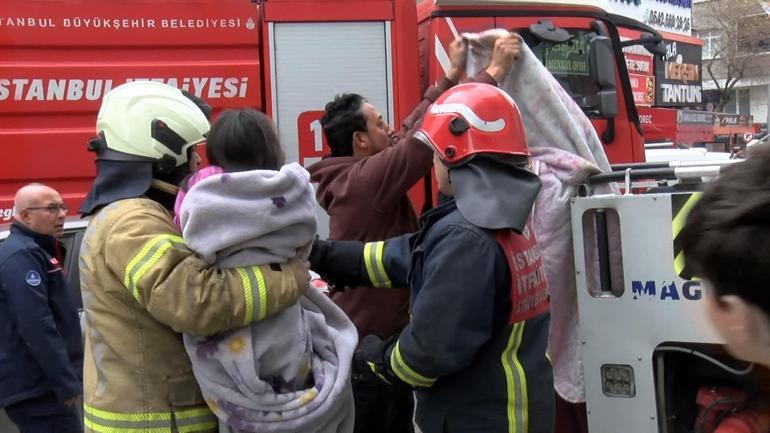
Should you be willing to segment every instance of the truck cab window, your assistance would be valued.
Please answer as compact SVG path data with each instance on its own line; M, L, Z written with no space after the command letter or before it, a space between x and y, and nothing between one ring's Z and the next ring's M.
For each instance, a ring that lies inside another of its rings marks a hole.
M595 83L590 74L588 49L591 38L595 36L594 32L587 30L580 30L570 29L571 40L561 43L539 41L531 45L532 51L557 80L565 90L589 117L599 117L599 99L597 95L600 90L599 86Z

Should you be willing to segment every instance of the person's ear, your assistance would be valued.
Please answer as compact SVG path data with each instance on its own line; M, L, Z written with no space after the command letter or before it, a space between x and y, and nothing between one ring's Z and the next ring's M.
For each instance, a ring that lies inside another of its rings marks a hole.
M17 211L17 216L20 221L26 223L28 219L29 215L29 210L25 209L23 209L18 212Z
M369 138L365 131L356 131L353 135L353 147L362 150L367 150L369 147Z

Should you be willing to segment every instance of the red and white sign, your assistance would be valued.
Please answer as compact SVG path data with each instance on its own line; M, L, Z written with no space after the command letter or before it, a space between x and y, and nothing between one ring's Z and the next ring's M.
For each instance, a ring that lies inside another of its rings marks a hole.
M129 43L139 47L158 45L161 41L164 47L180 46L191 47L207 44L233 46L237 43L244 45L259 45L259 34L254 4L240 0L221 0L217 2L196 2L195 7L180 7L180 2L137 2L129 7L113 1L79 0L78 7L72 7L71 2L47 2L43 4L19 0L3 0L3 8L0 17L0 44L14 46L53 46L111 47ZM152 54L148 53L145 58L151 58Z
M0 66L0 111L17 113L46 112L59 113L70 110L97 110L104 95L121 84L134 81L157 81L180 88L205 99L218 108L233 108L248 105L257 105L260 97L258 61L250 60L239 64L217 65L204 64L189 65L182 71L175 65L165 66L135 66L129 70L119 65L77 66L64 70L46 67L33 70L25 66Z
M655 90L655 80L654 76L649 75L629 74L629 77L633 95L634 101L637 106L650 106L654 104Z
M653 60L653 56L640 55L640 54L625 53L624 55L626 60L627 67L629 74L654 75Z
M299 162L306 168L318 161L323 157L330 154L330 150L326 141L320 121L325 112L323 111L305 111L300 114L297 119L299 155Z

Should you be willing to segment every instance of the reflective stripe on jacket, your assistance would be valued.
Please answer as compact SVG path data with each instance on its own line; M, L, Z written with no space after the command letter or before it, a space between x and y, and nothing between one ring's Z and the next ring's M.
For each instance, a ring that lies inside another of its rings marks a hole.
M417 388L416 421L424 433L489 432L551 433L554 407L552 370L546 355L549 326L548 307L524 294L530 289L519 285L521 280L530 281L529 274L536 275L537 267L510 266L507 256L524 252L504 250L496 237L498 232L482 229L471 224L457 211L454 201L449 201L425 214L421 232L364 245L360 275L368 277L372 284L386 291L388 283L398 286L408 284L411 289L411 320L389 352L390 368L399 379ZM506 243L507 247L532 248L535 242L533 236L530 242ZM545 287L539 284L531 287L534 294ZM512 316L526 319L511 323Z
M192 409L161 412L125 413L100 410L86 404L84 408L84 424L87 430L105 433L187 433L217 430L217 419L206 406ZM174 421L172 425L172 416Z
M104 433L217 432L216 419L207 406L217 409L217 402L204 402L182 342L181 332L205 336L233 329L274 314L295 303L299 295L293 271L289 266L267 266L227 269L211 268L186 247L173 223L171 214L156 202L142 198L118 201L104 208L92 218L81 247L80 272L85 319L84 402L86 431Z

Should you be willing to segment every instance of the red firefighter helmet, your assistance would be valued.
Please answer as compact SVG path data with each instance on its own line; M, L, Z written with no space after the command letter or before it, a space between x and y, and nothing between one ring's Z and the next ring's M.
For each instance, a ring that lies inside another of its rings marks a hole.
M468 83L456 86L448 90L430 106L416 135L418 139L432 146L446 165L455 166L466 162L471 156L482 153L530 156L520 111L512 98L502 90L494 86L481 83Z

